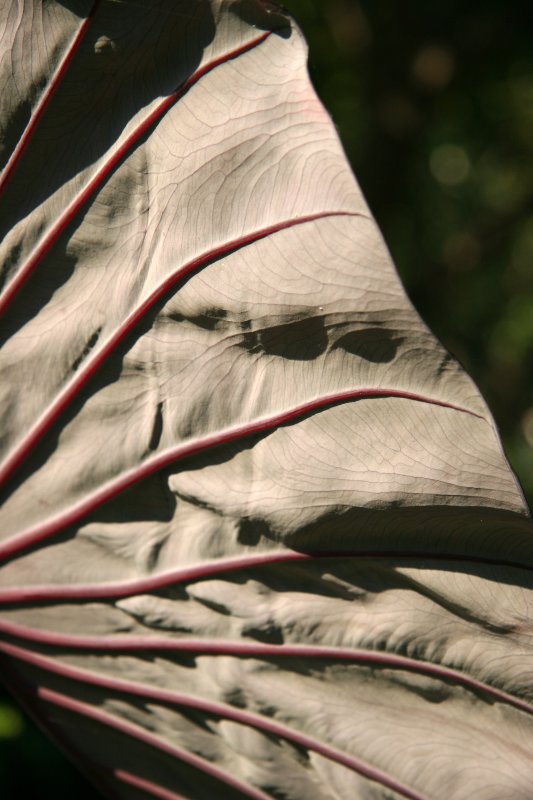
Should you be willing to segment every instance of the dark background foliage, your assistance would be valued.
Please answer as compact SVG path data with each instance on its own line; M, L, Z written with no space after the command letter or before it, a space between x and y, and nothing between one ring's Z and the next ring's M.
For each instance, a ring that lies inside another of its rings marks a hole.
M488 0L466 3L455 0L404 3L390 0L284 0L300 23L310 44L310 69L313 82L334 120L358 179L388 244L411 299L431 329L474 377L494 414L510 460L531 503L533 499L533 269L533 60L530 0ZM96 798L97 793L19 711L5 694L0 694L0 786L4 798L41 798L53 792L55 800Z

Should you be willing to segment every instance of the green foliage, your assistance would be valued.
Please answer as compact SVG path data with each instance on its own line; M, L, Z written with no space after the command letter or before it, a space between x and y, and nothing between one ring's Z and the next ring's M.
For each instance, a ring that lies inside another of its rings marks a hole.
M11 704L0 702L0 740L12 740L18 738L22 733L24 729L24 721L21 713L14 707Z
M9 800L24 797L34 800L39 797L45 800L49 795L58 800L74 797L78 800L95 800L99 797L97 793L51 741L11 703L10 699L0 685L0 785L2 789L2 798Z

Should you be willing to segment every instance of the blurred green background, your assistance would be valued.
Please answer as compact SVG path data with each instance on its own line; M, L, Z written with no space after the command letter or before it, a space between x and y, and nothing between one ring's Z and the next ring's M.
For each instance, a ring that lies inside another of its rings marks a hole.
M492 0L468 3L436 0L406 4L391 0L286 0L287 7L297 18L310 44L310 73L316 88L332 115L361 186L384 235L411 298L428 325L475 379L495 415L509 459L520 479L531 506L533 499L533 60L531 2ZM5 800L41 798L53 793L56 800L97 798L96 792L0 691L0 784Z

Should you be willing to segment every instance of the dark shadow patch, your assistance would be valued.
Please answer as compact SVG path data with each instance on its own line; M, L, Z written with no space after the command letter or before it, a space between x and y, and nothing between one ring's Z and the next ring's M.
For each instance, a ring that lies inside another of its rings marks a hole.
M364 602L367 594L379 594L387 588L402 589L410 588L408 580L400 574L395 575L393 567L388 563L382 564L378 560L364 559L358 560L340 556L339 558L310 559L302 562L272 563L251 567L241 571L241 576L236 571L231 577L232 583L244 583L248 580L253 580L268 588L271 592L282 593L289 589L294 592L343 600L350 602Z
M12 301L3 313L2 323L0 331L0 346L14 336L49 303L55 292L67 283L73 275L77 264L76 258L67 252L67 243L79 224L79 220L75 220L66 230L61 241L54 250L52 267L50 263L41 265L45 269L37 269L28 279L22 290L13 297Z
M437 377L440 377L450 369L457 369L458 360L448 352L444 352L442 356L436 373Z
M168 540L167 536L165 536L158 541L154 541L147 555L145 565L148 570L152 571L156 569L158 565L161 554Z
M19 104L11 111L10 115L5 117L3 121L4 125L2 148L0 152L0 170L4 170L10 158L15 147L31 119L32 111L32 101L35 102L34 98L21 98Z
M163 430L163 415L162 410L163 404L159 401L155 412L153 425L151 435L148 446L149 451L154 451L158 448Z
M227 315L227 311L221 308L213 308L200 315L193 317L187 319L199 328L210 331L218 330L222 328L225 329L230 326L226 320Z
M231 616L231 613L227 606L222 603L217 602L211 598L207 598L193 594L192 599L196 602L211 610L224 616Z
M259 627L260 626L245 626L243 629L243 635L246 637L252 638L256 641L266 644L280 645L284 643L283 633L279 626L273 623L265 623Z
M177 503L176 496L169 490L167 481L161 473L155 473L106 503L85 519L80 522L80 527L88 522L117 523L141 521L168 522L173 519Z
M398 347L403 340L401 337L394 337L391 332L384 328L369 328L361 330L352 331L340 337L334 344L332 349L342 348L347 352L357 356L373 363L387 363L391 361L395 358Z
M0 502L6 499L51 457L57 448L60 434L80 412L87 401L107 386L118 381L122 374L125 357L137 341L152 328L158 315L168 300L168 294L164 295L146 314L144 318L125 337L106 358L105 362L99 366L88 382L71 401L61 416L43 438L36 445L31 453L0 490ZM37 294L35 309L31 303L23 305L21 296L16 297L13 305L8 310L7 319L3 319L2 332L0 336L0 344L4 343L2 333L9 328L9 321L13 323L15 330L20 327L39 310L39 306L47 304L41 301L45 293L35 292L27 295L32 298ZM73 271L75 259L64 257L65 282L67 269ZM51 295L55 289L54 285L47 288L42 281L40 289L46 288ZM192 275L188 275L178 285L184 286ZM157 419L151 436L157 435ZM184 319L176 315L176 321ZM12 311L16 311L11 321Z
M91 336L88 340L80 355L76 358L72 365L71 370L74 373L80 365L87 357L91 351L97 343L101 333L102 327L99 327Z
M328 344L328 339L322 317L308 317L250 332L243 335L243 346L251 352L261 353L291 360L312 360L325 352Z
M259 519L245 518L240 521L238 531L237 540L241 545L253 546L257 545L263 537L269 538L269 528L266 522Z
M282 6L269 0L237 0L230 5L230 10L246 23L260 30L269 31L281 37L286 39L290 38L292 32L291 27L291 18L289 12Z
M80 412L87 401L100 390L119 379L121 374L123 358L132 344L131 334L127 342L122 344L116 351L109 356L105 364L101 365L90 381L71 402L62 415L41 440L37 443L32 451L25 460L9 479L0 491L0 502L4 502L14 491L28 480L32 474L42 467L50 459L57 448L61 433L67 426Z
M315 553L346 554L346 559L373 558L399 566L416 566L426 569L454 571L483 576L487 579L514 585L533 586L533 551L530 520L523 515L510 511L480 506L428 506L394 507L390 504L382 508L351 507L344 510L333 509L311 523L285 536L283 542L286 547L311 555Z

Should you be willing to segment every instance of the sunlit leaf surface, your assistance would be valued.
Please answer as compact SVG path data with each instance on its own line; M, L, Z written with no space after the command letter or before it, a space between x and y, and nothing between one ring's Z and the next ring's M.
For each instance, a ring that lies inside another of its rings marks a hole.
M2 260L0 383L2 414L0 644L2 677L47 729L111 798L328 800L332 798L530 800L533 777L531 597L532 533L522 495L502 453L492 418L474 385L431 335L409 303L337 140L335 130L308 83L305 42L286 13L260 0L50 2L8 6L0 41L3 171L0 181Z

